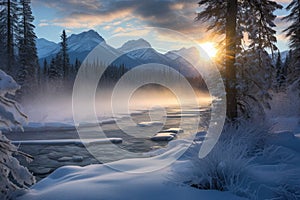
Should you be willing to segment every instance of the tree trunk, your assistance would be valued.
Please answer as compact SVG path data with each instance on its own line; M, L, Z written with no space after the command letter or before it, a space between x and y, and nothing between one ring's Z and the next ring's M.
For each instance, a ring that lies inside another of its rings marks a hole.
M237 117L237 101L236 78L236 69L235 65L236 59L236 42L237 10L237 0L228 0L227 10L226 23L226 56L225 60L226 74L226 82L227 112L227 116L229 120L234 121Z
M12 42L13 42L12 33L11 16L11 4L10 0L8 0L7 3L7 70L11 73L13 53L13 49Z

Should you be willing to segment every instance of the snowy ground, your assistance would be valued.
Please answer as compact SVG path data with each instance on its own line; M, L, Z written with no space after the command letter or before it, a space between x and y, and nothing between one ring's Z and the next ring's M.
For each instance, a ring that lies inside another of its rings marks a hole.
M170 180L171 173L171 168L167 168L153 173L133 174L123 172L119 172L111 168L104 165L93 165L82 168L69 166L61 168L56 171L47 178L43 180L34 186L29 193L18 199L23 200L39 200L37 199L49 200L58 199L63 200L86 199L90 200L107 199L111 200L118 199L165 199L220 199L242 199L227 192L209 191L199 190L185 185L185 186ZM115 163L117 165L133 165L144 161L142 160L136 160L134 163L128 160ZM186 163L180 163L182 168Z
M171 154L176 150L171 150L153 159L154 158L127 159L111 163L108 165L90 165L85 167L69 166L60 168L31 188L27 194L18 199L24 200L31 199L29 200L41 199L45 200L59 199L63 200L74 199L87 199L91 200L96 199L166 199L197 199L201 198L206 199L244 199L227 192L212 191L206 190L206 191L197 189L184 184L175 178L177 173L184 172L191 167L190 160L185 156L174 163L168 166L152 172L152 166L160 166L165 156ZM184 145L185 141L178 141L170 142L170 147ZM116 169L132 169L133 171L122 172ZM164 151L158 150L157 155Z
M150 165L157 165L161 162L162 156L150 161L145 158L128 160L123 160L112 163L108 166L104 165L92 165L84 167L67 166L60 168L49 176L33 186L29 192L18 199L22 200L73 199L87 199L91 200L96 199L194 199L244 199L230 192L223 192L212 190L200 190L183 183L181 179L182 176L190 176L193 170L188 156L184 156L180 159L170 165L157 171L147 173ZM278 185L289 187L293 184L296 189L300 185L299 181L300 169L300 139L294 136L289 132L282 132L267 142L277 146L276 151L255 161L255 165L251 165L248 171L251 175L254 181L249 186L254 187L259 199L269 199L275 196L274 194L286 192L288 193L291 188L280 188ZM145 171L144 173L119 172L120 165L123 168ZM291 199L282 196L282 199Z
M220 162L216 162L216 166L211 166L211 169L204 168L208 171L215 169L224 173L224 176L235 174L233 170L241 168L243 173L238 174L239 177L229 177L231 183L225 182L228 186L229 191L205 190L192 187L189 181L192 181L191 177L198 173L201 168L196 168L190 154L197 151L199 145L201 145L201 139L197 140L197 144L191 146L187 152L173 163L164 167L164 158L174 156L172 153L182 145L185 145L184 140L179 139L168 143L168 151L161 149L151 152L149 155L158 157L128 159L117 161L112 163L99 165L99 164L84 167L72 166L67 166L59 168L46 178L42 180L35 185L24 195L17 198L20 200L35 200L60 199L58 200L70 199L74 200L85 199L91 200L96 199L146 199L190 199L274 199L300 199L300 127L299 123L300 119L295 114L289 115L282 114L276 115L278 111L268 112L269 122L273 127L271 136L266 139L266 148L257 155L244 163L240 163L235 160L230 161L231 157L230 151L235 148L224 147L223 153L230 157L224 157L220 156ZM152 171L152 166L162 166L160 170ZM117 169L128 169L129 172L120 171ZM241 154L238 152L233 152L237 155ZM201 178L195 177L194 181ZM143 123L151 126L151 123ZM226 154L227 150L230 154Z

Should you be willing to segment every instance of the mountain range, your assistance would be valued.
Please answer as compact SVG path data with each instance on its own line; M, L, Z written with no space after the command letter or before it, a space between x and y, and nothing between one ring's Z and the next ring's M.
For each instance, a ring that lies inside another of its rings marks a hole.
M74 63L76 58L82 61L83 61L88 54L99 44L105 40L96 32L92 30L78 34L73 34L67 39L68 47L68 51L70 58L70 63ZM38 56L40 61L45 59L49 62L60 50L60 44L49 41L43 38L41 38L36 41L37 46Z
M106 50L116 55L122 55L112 64L119 65L124 64L127 68L131 68L141 64L154 63L164 64L165 65L170 66L179 71L184 75L193 77L199 75L196 71L193 66L202 61L199 61L201 52L194 47L188 48L184 48L177 50L172 50L164 54L157 51L153 48L149 42L141 38L137 40L126 41L120 48L115 48L107 44L103 38L95 30L91 30L77 34L72 34L68 39L68 51L71 63L75 63L76 58L82 62L93 49L101 43ZM44 60L46 59L49 63L54 56L60 51L60 44L52 42L42 38L37 39L37 48L39 60L41 67ZM282 52L281 54L283 62L288 52ZM277 54L275 54L274 63L276 60Z
M131 40L126 42L119 48L115 48L107 44L103 38L97 32L93 30L88 31L77 34L73 34L67 39L68 45L68 51L70 58L70 62L74 63L76 59L83 61L92 50L101 43L104 44L105 48L109 51L114 53L118 55L122 54L122 56L115 61L114 64L125 64L126 67L130 68L134 67L138 65L149 63L157 63L166 65L171 66L185 75L195 76L197 73L193 68L191 63L183 58L189 58L188 60L190 61L194 59L196 64L195 58L199 58L200 54L198 50L194 47L188 48L183 48L179 50L170 51L164 54L157 51L153 48L149 42L141 38L137 40ZM40 64L42 64L45 59L50 62L52 58L56 56L60 49L60 44L49 41L43 38L39 38L37 41L37 48Z

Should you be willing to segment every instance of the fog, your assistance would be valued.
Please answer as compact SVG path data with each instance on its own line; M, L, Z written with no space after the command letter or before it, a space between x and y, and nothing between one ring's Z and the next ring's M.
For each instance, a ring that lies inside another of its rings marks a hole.
M150 110L156 107L160 107L164 108L169 107L179 107L185 104L186 106L189 102L188 98L194 98L199 106L207 106L211 103L211 99L208 93L195 90L196 99L193 97L184 96L184 92L175 95L172 91L164 87L155 85L150 85L146 86L143 86L137 89L130 94L123 92L124 94L117 94L123 98L117 98L113 96L113 89L101 89L96 92L95 98L95 113L99 121L114 117L119 117L128 113L132 113L143 110ZM35 98L33 98L22 103L22 108L29 118L29 122L46 123L52 122L73 123L72 95L69 91L67 94L52 93L44 94L46 93L41 94ZM85 98L82 98L82 100L76 107L76 112L82 114L82 122L90 119L83 117L90 113L86 107L90 107L89 102L85 102Z

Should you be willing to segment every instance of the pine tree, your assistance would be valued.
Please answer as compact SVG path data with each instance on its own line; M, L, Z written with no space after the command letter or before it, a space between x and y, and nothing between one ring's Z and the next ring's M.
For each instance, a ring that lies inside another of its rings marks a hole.
M18 35L18 31L17 30L18 24L19 2L16 0L5 0L7 1L2 1L0 2L0 6L2 6L2 10L0 12L0 21L1 43L1 59L5 66L2 68L11 74L14 75L14 70L13 68L15 64L16 59L15 50L15 39L16 39Z
M277 41L274 21L276 18L274 11L283 7L274 1L266 0L254 0L252 1L244 1L244 11L245 15L243 19L243 26L248 36L248 40L249 44L246 48L246 50L243 54L244 57L248 57L246 62L242 63L240 71L246 74L245 78L247 83L247 87L246 92L242 93L240 97L242 99L241 104L250 107L245 110L252 110L252 114L257 114L261 110L265 110L262 108L270 108L269 100L271 100L271 96L269 92L274 87L274 79L276 79L276 74L273 73L275 67L267 51L268 48L272 53L272 58L274 55L274 51L278 50L276 44Z
M282 61L281 53L279 51L277 57L277 58L275 66L276 72L276 87L277 91L278 91L284 88L285 84L286 76L285 67Z
M293 60L292 51L293 50L290 50L287 55L284 63L284 66L286 78L290 77L290 74L293 73L291 67L291 61Z
M42 71L41 69L40 75L41 73L40 78L40 83L41 91L45 92L45 93L47 92L48 78L48 67L49 69L48 63L46 59L44 59L43 64Z
M81 63L76 57L74 68L75 66L75 72L77 73L81 65Z
M292 2L285 8L288 10L290 10L290 14L283 18L283 20L285 20L293 23L287 28L284 31L289 38L290 36L290 46L293 51L294 55L296 55L296 59L299 60L300 60L300 1L298 0L292 0Z
M63 77L64 80L66 80L68 75L70 65L68 51L67 36L65 30L63 30L61 37L61 41L60 46L61 44L61 50L60 52L62 60Z
M298 88L300 89L300 1L298 0L292 0L292 2L285 9L290 10L290 14L284 17L283 20L290 22L291 22L291 25L283 31L285 32L287 37L289 37L290 41L290 47L292 51L292 59L290 59L290 68L292 68L293 73L289 73L289 82L292 84L298 84Z
M236 33L237 25L238 4L237 0L231 0L227 2L226 23L225 30L226 40L225 38L226 44L225 64L226 74L226 82L227 104L227 114L229 119L234 120L237 118L238 111L237 110L237 104L236 73L236 69L235 62L236 64L237 44L236 40L237 38L237 31Z
M62 80L63 76L62 61L61 54L58 53L55 58L52 58L49 68L48 73L49 79L52 81L58 81Z
M5 66L7 57L6 56L6 50L5 50L7 46L5 45L6 43L5 36L6 38L6 24L4 22L5 18L4 11L5 11L4 9L0 9L0 58L1 62L0 69L5 70L7 70L7 66ZM0 3L0 8L3 7L3 2Z
M227 104L227 115L228 119L233 120L237 117L237 105L236 82L236 69L235 62L237 51L237 46L240 44L237 36L240 35L237 31L238 7L238 1L236 0L218 1L220 0L201 0L198 5L205 8L197 15L196 20L201 20L205 22L209 22L208 30L213 30L216 34L225 35L225 39L222 40L221 43L225 43L225 69L225 73Z
M253 48L260 51L258 52L260 53L266 49L270 49L272 53L278 49L276 45L277 40L275 36L276 32L274 29L276 26L274 22L276 18L274 11L278 9L282 9L282 6L274 1L270 0L253 0L251 1L245 1L248 3L245 3L246 7L249 7L249 9L246 9L246 27L248 34L248 36L251 42L250 43L249 48Z
M20 35L18 41L19 39L19 59L20 65L18 73L18 83L22 86L22 91L31 94L37 88L34 88L38 85L38 81L40 74L39 72L40 68L38 62L37 50L36 45L36 36L34 32L35 25L34 27L33 23L34 17L33 18L31 8L30 6L31 0L20 0L21 8L21 18L19 22L19 31Z
M275 32L273 29L275 25L274 20L276 16L272 13L281 6L273 1L267 0L255 0L251 1L235 0L227 0L223 1L215 0L203 0L198 3L203 8L196 19L201 20L208 23L208 30L212 30L215 34L223 35L224 39L220 41L220 46L225 48L224 62L220 61L225 67L225 75L227 99L227 117L230 119L236 118L239 110L249 110L249 108L245 109L245 106L251 107L247 100L254 99L259 105L261 99L268 100L271 95L267 94L267 84L270 88L272 84L272 77L270 76L272 68L272 62L267 53L265 48L270 48L272 52L278 48L275 45L276 41ZM246 33L250 40L250 45L246 48L243 38ZM260 70L260 75L253 73ZM265 94L263 98L260 97L260 94ZM254 90L257 96L253 95ZM254 85L255 89L251 91ZM260 81L265 80L265 82ZM263 102L263 104L268 105Z
M44 80L48 75L48 63L46 59L44 59L43 66L43 74Z

